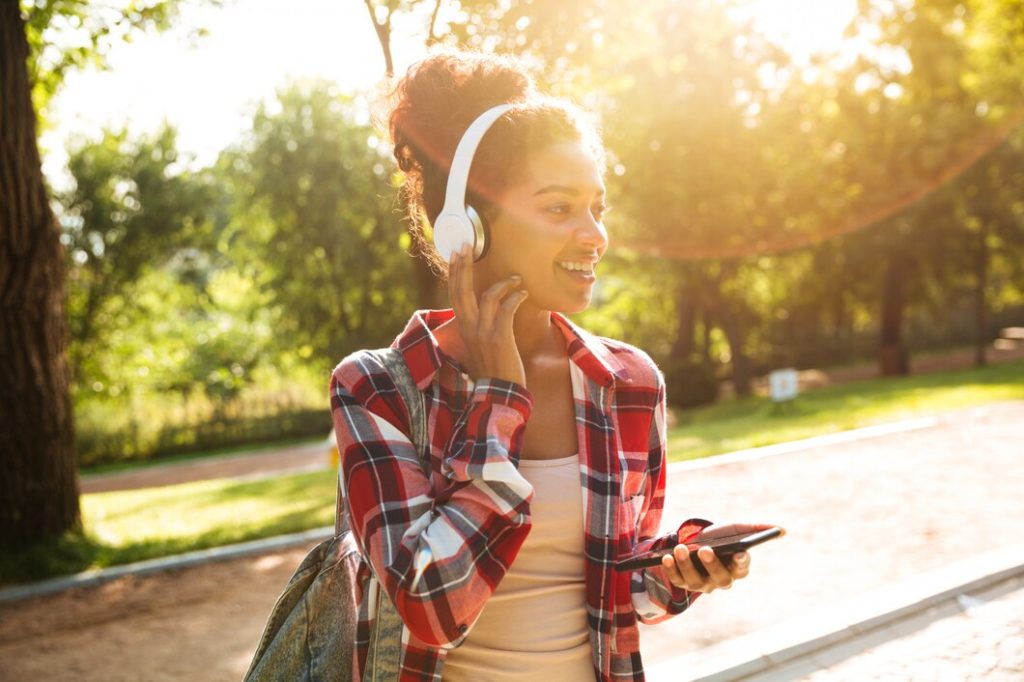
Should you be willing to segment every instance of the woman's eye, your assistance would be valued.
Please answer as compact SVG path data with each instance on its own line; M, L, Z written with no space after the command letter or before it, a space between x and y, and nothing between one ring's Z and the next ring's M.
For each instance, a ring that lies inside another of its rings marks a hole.
M600 221L604 216L611 208L610 206L603 204L594 206L591 210L596 220Z
M565 215L570 212L571 208L568 204L556 204L548 207L548 211L554 214L559 215Z

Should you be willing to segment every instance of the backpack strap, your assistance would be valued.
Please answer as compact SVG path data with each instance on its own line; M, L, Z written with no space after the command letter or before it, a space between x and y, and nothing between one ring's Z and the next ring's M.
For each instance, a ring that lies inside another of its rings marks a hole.
M366 598L374 600L374 626L370 635L369 648L363 674L363 680L391 682L398 679L400 674L402 633L404 625L397 611L370 567L370 582L367 586ZM385 367L398 391L409 415L412 441L425 472L430 477L430 450L428 442L425 397L415 384L400 349L390 348L366 351ZM342 478L339 460L335 537L346 534L350 529L346 500L341 483Z

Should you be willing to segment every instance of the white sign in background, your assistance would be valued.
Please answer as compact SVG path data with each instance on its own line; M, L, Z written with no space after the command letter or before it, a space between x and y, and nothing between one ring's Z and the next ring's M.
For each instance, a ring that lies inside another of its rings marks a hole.
M790 400L794 399L798 393L798 378L796 369L791 368L776 370L771 372L769 378L771 399L775 402Z

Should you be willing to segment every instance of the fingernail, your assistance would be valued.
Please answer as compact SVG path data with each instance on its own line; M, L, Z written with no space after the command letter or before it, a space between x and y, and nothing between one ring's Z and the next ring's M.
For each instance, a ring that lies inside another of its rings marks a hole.
M517 275L513 275L509 278L517 282L522 280L521 276Z

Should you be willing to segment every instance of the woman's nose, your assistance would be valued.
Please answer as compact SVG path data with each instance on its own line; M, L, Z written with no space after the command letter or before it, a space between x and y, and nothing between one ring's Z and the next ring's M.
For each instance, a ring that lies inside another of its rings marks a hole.
M583 220L583 224L577 229L577 238L580 244L593 248L600 253L604 251L607 246L608 240L607 232L602 222L596 219L593 215L588 212L587 217Z

